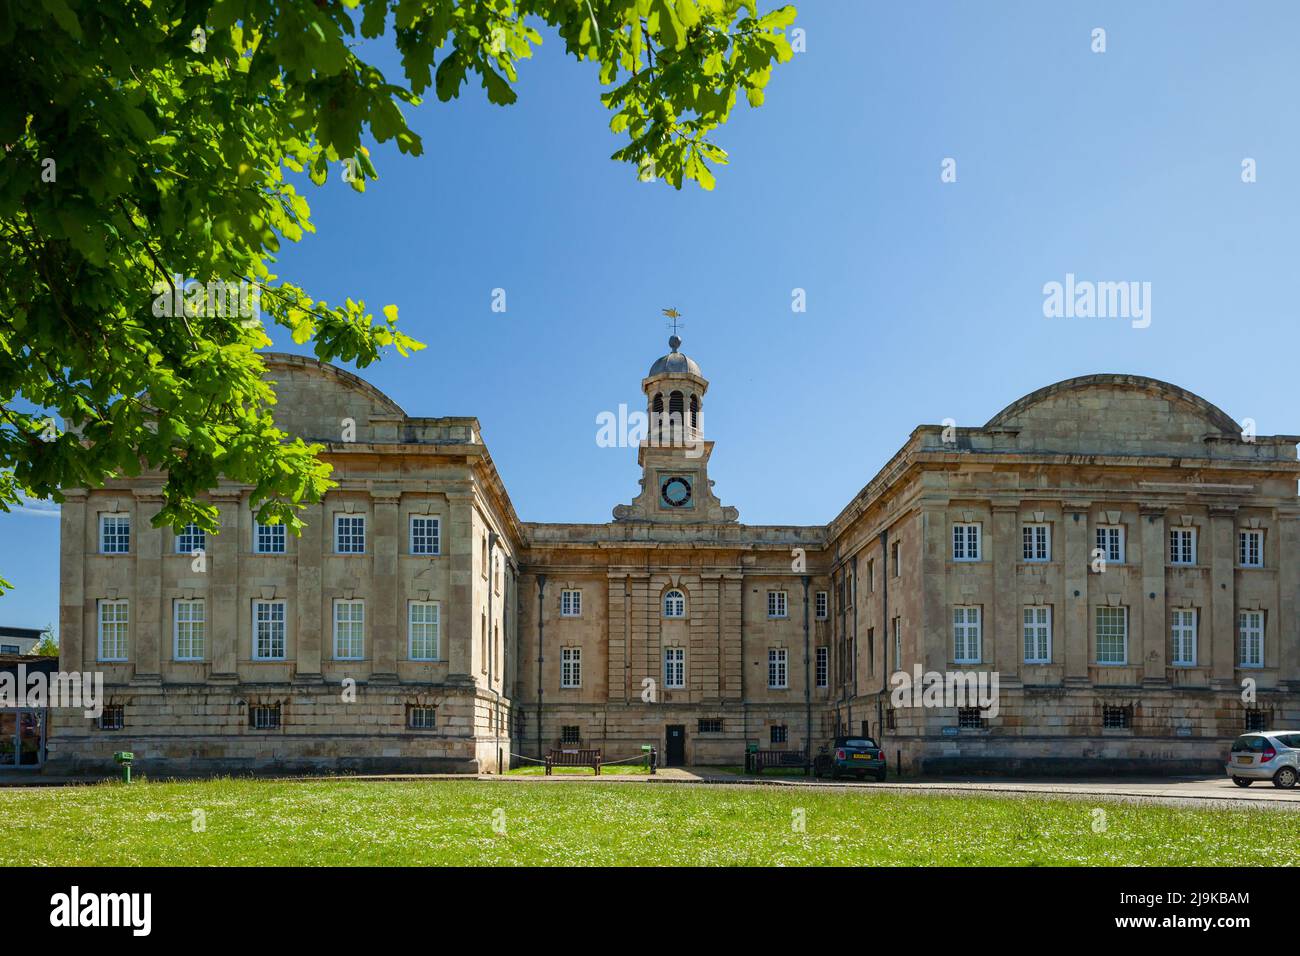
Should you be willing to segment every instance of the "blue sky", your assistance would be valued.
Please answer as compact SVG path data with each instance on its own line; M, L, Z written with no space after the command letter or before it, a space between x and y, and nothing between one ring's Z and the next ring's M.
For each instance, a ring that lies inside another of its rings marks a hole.
M553 34L522 68L515 106L491 107L476 86L451 105L431 100L413 112L427 152L414 159L376 148L381 180L357 196L336 178L308 195L319 232L284 253L279 271L330 301L362 297L374 309L396 302L406 330L430 346L409 360L394 356L361 373L414 415L476 415L523 520L602 522L637 490L635 450L597 447L597 414L643 403L638 384L669 334L659 309L671 305L685 313L684 347L712 382L705 407L716 493L749 523L827 522L922 423L980 424L1021 395L1062 378L1098 372L1149 374L1195 391L1265 433L1300 433L1300 412L1292 397L1300 153L1300 60L1294 55L1300 8L1286 2L964 3L804 0L796 25L806 30L806 50L776 72L761 110L741 106L715 139L732 154L713 192L638 182L632 169L607 158L623 141L609 133L594 68L567 58ZM34 626L57 620L57 520L19 512L0 518L0 568L18 587L0 600L0 623ZM1082 280L1151 282L1151 326L1142 330L1121 319L1045 319L1042 286L1070 273ZM1242 159L1256 160L1258 182L1241 182ZM395 60L379 46L369 55L396 76ZM940 182L941 162L956 159L957 182ZM806 290L807 312L791 312L793 289ZM491 311L494 288L506 290L507 313ZM1106 52L1092 53L1091 32L1106 29Z

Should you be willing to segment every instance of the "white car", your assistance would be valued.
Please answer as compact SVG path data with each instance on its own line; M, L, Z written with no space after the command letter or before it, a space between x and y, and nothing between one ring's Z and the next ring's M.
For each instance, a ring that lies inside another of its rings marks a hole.
M1289 789L1295 787L1300 775L1300 731L1267 731L1243 734L1233 742L1226 766L1227 774L1237 786L1247 787L1257 780L1271 780L1277 788Z

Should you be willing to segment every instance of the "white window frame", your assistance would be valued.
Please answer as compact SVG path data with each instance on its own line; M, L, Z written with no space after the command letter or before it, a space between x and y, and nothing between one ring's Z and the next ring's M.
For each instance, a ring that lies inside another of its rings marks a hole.
M129 658L130 614L128 599L105 599L97 602L97 660L103 662L126 662ZM105 625L112 625L113 645L109 648L105 643ZM105 612L109 608L115 609L110 621Z
M768 656L768 689L788 689L788 651L783 648L770 648Z
M191 555L196 550L206 551L206 533L194 523L188 523L175 538L174 550L176 554L182 554Z
M1022 562L1027 563L1046 563L1051 561L1051 524L1044 522L1034 522L1022 524Z
M664 649L664 685L666 689L684 689L686 685L685 678L685 649L680 647L669 647Z
M774 620L788 618L788 592L781 590L767 590L767 617Z
M282 599L263 600L257 599L252 602L252 615L251 652L253 661L283 661L287 659L288 618L286 601ZM280 638L283 646L279 655L264 655L259 652L260 623L268 624L267 632L271 634L272 640L270 647L274 650L274 629L271 625L280 624ZM259 610L262 606L270 609L279 607L278 620L273 610L264 621L259 621Z
M582 589L562 589L560 597L561 609L561 616L569 618L582 617Z
M1178 527L1169 529L1169 564L1176 566L1189 566L1197 564L1197 536L1195 528Z
M334 553L342 555L358 555L366 553L366 515L356 513L336 513L334 517ZM343 526L346 521L349 530L345 531ZM348 546L344 547L345 542Z
M981 560L982 528L981 523L969 522L953 522L952 527L952 561L957 562L977 562Z
M333 644L334 660L365 660L365 603L363 599L334 599L333 604Z
M893 621L894 665L896 669L901 668L902 650L901 617L896 616Z
M582 655L580 647L561 647L561 688L568 689L581 688Z
M1260 529L1238 529L1238 567L1245 568L1264 568L1264 531ZM1253 548L1247 543L1252 541L1256 543ZM1254 561L1250 560L1252 550L1254 554Z
M953 635L953 662L958 663L970 664L982 662L982 611L981 606L954 605L952 609Z
M1050 664L1052 660L1052 609L1050 605L1024 605L1022 611L1022 641L1024 653L1023 661L1027 664Z
M253 534L253 552L259 554L287 554L287 536L285 523L281 522L273 524L261 522L254 517Z
M206 652L206 603L204 599L203 598L173 600L173 660L187 662L204 661ZM189 653L182 653L182 640L184 636Z
M131 517L129 513L119 512L108 512L99 514L99 553L107 555L125 555L131 553ZM108 525L111 521L116 529L110 534ZM110 542L115 546L109 548Z
M815 650L815 685L819 688L827 688L829 685L829 648L826 646L818 646Z
M1237 664L1238 668L1254 669L1264 667L1265 614L1263 610L1248 610L1238 612L1238 645Z
M409 516L408 529L408 545L410 554L424 556L436 556L441 554L441 523L440 516L413 514ZM432 534L425 529L417 533L417 524L427 523L432 525Z
M815 618L818 620L827 620L829 617L829 595L827 591L823 590L819 590L815 592Z
M1191 667L1197 665L1197 633L1198 613L1196 608L1173 608L1171 612L1170 630L1172 645L1171 661L1173 666Z
M664 594L662 611L665 618L679 619L686 617L686 601L684 592L679 589L671 589Z
M1097 605L1093 615L1094 662L1100 666L1126 666L1129 661L1129 642L1130 638L1129 617L1129 610L1127 606L1118 607L1107 605ZM1118 612L1123 629L1122 634L1122 660L1103 660L1101 654L1102 643L1101 638L1102 616L1111 616L1111 612Z
M441 660L441 637L440 633L441 611L440 601L423 601L413 600L408 602L408 660L426 662ZM418 628L432 628L432 635L420 634L418 640L423 643L432 640L432 656L423 656L416 653ZM431 620L417 620L416 610L420 608L422 618L425 610L432 610Z
M901 542L896 541L891 544L891 562L893 566L893 577L901 577Z
M1122 524L1114 525L1100 524L1095 527L1095 549L1102 550L1105 561L1110 564L1125 564L1126 536L1126 527Z

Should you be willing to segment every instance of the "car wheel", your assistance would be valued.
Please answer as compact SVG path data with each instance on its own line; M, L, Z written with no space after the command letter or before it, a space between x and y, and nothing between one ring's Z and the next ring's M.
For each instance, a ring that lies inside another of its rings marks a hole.
M1288 766L1278 770L1273 779L1274 786L1283 789L1291 789L1295 787L1297 782L1297 773L1295 769Z
M840 777L840 772L838 768L832 767L830 771L830 775L832 780L838 780Z
M1239 787L1245 788L1250 786L1254 781L1245 778L1234 776L1232 779L1233 783Z

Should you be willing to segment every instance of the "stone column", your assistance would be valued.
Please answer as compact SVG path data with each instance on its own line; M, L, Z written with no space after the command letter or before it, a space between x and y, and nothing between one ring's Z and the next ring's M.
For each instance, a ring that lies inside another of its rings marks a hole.
M1063 506L1064 554L1064 592L1061 603L1060 628L1064 643L1065 681L1066 685L1085 686L1090 682L1089 665L1092 655L1090 626L1088 607L1092 544L1089 535L1089 504L1085 502L1065 502Z
M1211 664L1211 687L1224 690L1235 687L1236 618L1235 595L1235 571L1236 549L1235 518L1237 510L1235 506L1212 506L1210 511L1211 581L1211 626L1207 632L1202 628L1202 637L1209 636L1209 657Z
M1168 686L1167 661L1170 642L1166 612L1166 569L1165 562L1168 546L1165 509L1154 505L1145 505L1140 508L1139 522L1142 536L1142 569L1141 614L1132 614L1141 628L1141 643L1134 646L1142 647L1143 686Z
M161 682L160 667L163 624L169 621L170 615L164 615L162 607L161 580L164 535L171 537L171 529L154 528L149 522L162 506L161 494L151 491L136 491L132 527L134 559L135 597L131 610L133 646L130 653L134 666L132 684L157 684Z
M208 592L210 603L208 610L211 665L210 681L217 683L234 683L238 681L238 644L241 620L245 612L251 613L251 609L241 606L239 593L240 553L247 545L243 536L249 533L249 523L242 519L247 510L242 494L233 492L213 493L210 497L219 510L220 534L209 536L207 572L211 577Z
M86 665L85 647L86 643L85 624L88 611L85 590L86 537L87 533L87 494L84 489L64 491L64 501L60 510L60 565L59 630L60 668L65 671L82 670Z
M994 652L991 657L986 654L984 663L990 663L998 673L1000 686L1018 686L1021 682L1021 665L1023 661L1023 650L1020 636L1022 620L1021 603L1016 570L1019 552L1019 502L1007 503L999 502L993 506L993 528L992 557L994 563L993 584L992 620L986 623L994 637Z
M398 679L397 671L398 649L398 619L397 608L401 595L398 579L398 550L400 546L399 509L400 493L397 489L372 490L372 505L375 527L373 546L372 573L373 610L369 624L373 650L373 660L370 681L374 683L396 683ZM493 625L489 620L489 635Z
M314 684L324 682L321 671L322 655L322 632L324 616L322 601L323 558L325 543L329 539L328 518L324 502L305 506L301 516L305 524L296 543L296 581L294 682Z

